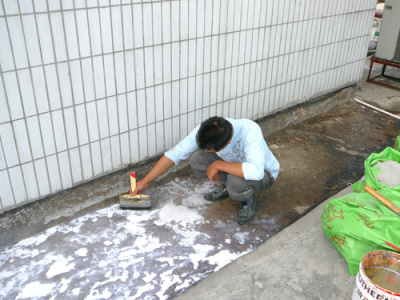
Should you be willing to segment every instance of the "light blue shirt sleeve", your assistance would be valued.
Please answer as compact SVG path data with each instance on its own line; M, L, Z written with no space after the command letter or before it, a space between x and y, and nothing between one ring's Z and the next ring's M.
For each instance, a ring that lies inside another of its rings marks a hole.
M265 155L265 142L261 130L258 126L254 126L246 134L244 152L246 158L242 165L242 169L244 176L245 180L260 180L264 177Z
M197 144L196 137L196 135L200 126L199 124L187 137L186 137L182 140L175 146L171 148L171 149L164 153L164 155L174 162L176 164L178 164L181 160L185 160L189 158L191 154L192 154L199 148Z

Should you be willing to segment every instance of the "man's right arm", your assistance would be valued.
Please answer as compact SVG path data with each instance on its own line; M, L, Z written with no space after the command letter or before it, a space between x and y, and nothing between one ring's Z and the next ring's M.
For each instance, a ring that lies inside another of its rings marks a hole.
M164 154L148 174L141 180L137 182L136 189L135 191L130 191L131 195L141 194L143 190L147 188L150 183L161 175L165 172L175 164L177 164L182 160L189 158L192 153L198 149L196 138L196 134L198 130L199 126L197 126L189 135L168 151Z
M170 159L164 155L159 160L147 175L141 180L137 182L135 191L130 190L130 194L133 195L141 194L143 190L147 188L150 183L161 175L174 165L175 163Z

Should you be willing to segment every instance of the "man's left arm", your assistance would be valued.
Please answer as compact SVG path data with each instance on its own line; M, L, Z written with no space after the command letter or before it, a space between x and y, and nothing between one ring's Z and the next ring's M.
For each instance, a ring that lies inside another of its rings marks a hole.
M261 130L258 126L252 128L248 133L244 142L244 146L245 162L229 162L218 160L211 164L208 169L207 174L209 179L214 182L221 178L220 171L224 172L249 180L261 180L264 175L265 158L264 147L265 141Z
M221 160L217 160L210 165L207 171L207 175L209 179L213 182L217 182L222 176L218 173L221 172L225 172L239 177L244 178L244 176L242 168L242 163L240 162L228 162Z
M265 141L261 129L258 125L251 128L246 136L246 140L244 148L245 160L242 165L243 178L247 180L260 180L264 177L265 159Z

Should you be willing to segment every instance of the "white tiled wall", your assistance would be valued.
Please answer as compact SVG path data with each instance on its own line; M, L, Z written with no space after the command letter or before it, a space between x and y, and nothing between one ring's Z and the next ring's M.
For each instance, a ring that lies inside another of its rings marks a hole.
M361 77L376 0L165 0L161 1L97 0L2 0L0 8L0 210L5 211L91 179L142 161L161 153L176 143L205 118L214 115L222 115L226 117L257 119L358 81Z

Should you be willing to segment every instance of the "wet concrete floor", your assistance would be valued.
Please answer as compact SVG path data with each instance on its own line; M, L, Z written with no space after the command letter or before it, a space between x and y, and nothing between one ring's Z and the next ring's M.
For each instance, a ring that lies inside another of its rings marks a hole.
M378 152L389 146L393 146L395 137L399 134L399 121L381 115L351 102L336 107L332 111L275 134L268 139L270 145L274 150L281 165L281 172L276 185L269 191L263 192L264 196L258 198L265 199L259 202L260 216L266 216L270 215L279 216L278 223L285 225L300 217L307 211L338 192L348 185L355 182L363 176L365 159L371 152Z
M36 219L33 223L27 212L33 213L35 205L11 212L1 217L0 252L0 298L17 298L21 299L37 296L46 299L58 298L169 299L180 294L213 272L242 255L250 252L270 237L298 219L323 201L363 177L365 158L373 152L378 152L389 146L393 146L395 138L400 134L400 121L375 112L352 101L343 101L330 111L272 134L266 137L268 145L281 163L281 170L275 185L269 190L257 193L256 217L249 225L240 226L235 222L239 203L229 199L214 203L209 203L202 199L202 194L213 188L212 184L195 178L188 167L169 174L151 186L148 191L154 197L153 210L147 211L119 210L117 196L77 211L69 215L47 221ZM356 95L360 100L366 100L372 91L398 97L400 92L369 83L360 83ZM97 184L97 190L87 196L101 194L103 190L113 189L120 194L127 190L128 180L116 180L114 184ZM52 210L46 201L40 202L41 210ZM62 198L73 191L63 193Z

